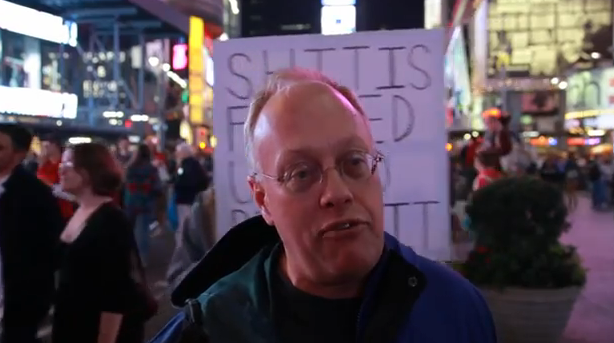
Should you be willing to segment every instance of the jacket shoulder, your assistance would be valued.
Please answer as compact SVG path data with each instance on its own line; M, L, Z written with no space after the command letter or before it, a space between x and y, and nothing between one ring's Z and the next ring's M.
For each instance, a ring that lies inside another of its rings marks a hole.
M240 269L224 277L215 283L200 295L197 299L200 304L205 333L212 339L225 337L219 341L243 341L242 337L254 337L252 330L263 326L261 321L266 320L253 311L257 308L261 308L260 305L268 303L268 288L266 270L271 251L266 247Z
M421 256L417 256L416 263L419 269L426 275L427 283L421 308L448 308L445 315L447 323L456 323L453 330L458 333L457 337L463 342L462 338L477 342L492 343L496 342L496 336L493 319L489 308L480 290L458 272L442 263L436 262ZM430 314L434 316L435 312Z

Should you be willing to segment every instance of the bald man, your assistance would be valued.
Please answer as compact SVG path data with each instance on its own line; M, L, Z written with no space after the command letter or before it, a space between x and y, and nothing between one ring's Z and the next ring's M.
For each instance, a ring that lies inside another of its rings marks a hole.
M188 298L197 296L190 306L197 305L203 335L212 343L283 342L302 343L374 342L381 343L494 343L496 338L491 314L478 290L459 275L441 264L422 257L384 231L383 187L378 172L384 157L376 150L366 114L350 90L315 72L294 69L278 72L253 101L245 125L246 154L252 171L248 182L261 215L247 220L229 231L191 272L173 293L173 301L182 303Z

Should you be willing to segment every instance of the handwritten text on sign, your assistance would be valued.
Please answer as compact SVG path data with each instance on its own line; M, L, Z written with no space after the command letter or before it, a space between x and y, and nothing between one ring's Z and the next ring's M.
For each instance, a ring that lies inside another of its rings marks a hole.
M214 127L218 142L215 152L215 169L214 173L217 202L217 236L221 236L237 223L259 212L253 203L246 181L249 172L246 163L242 130L250 100L275 70L296 66L320 71L355 91L369 117L377 147L385 156L385 163L379 172L385 186L386 230L420 253L436 259L447 259L450 255L448 164L445 148L446 138L443 93L443 30L408 30L372 32L335 36L313 35L235 39L220 43L215 48L214 60L216 81L214 92Z

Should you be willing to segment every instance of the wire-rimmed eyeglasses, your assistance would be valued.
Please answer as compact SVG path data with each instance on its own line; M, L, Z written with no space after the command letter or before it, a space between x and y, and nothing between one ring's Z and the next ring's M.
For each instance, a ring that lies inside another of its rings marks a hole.
M368 180L376 171L379 163L383 161L384 157L379 151L373 155L363 151L353 151L340 158L335 165L324 169L319 163L313 162L302 162L292 165L280 175L276 176L263 173L255 173L251 176L262 176L276 181L293 193L300 193L305 192L323 181L324 175L328 169L334 168L346 182L359 182Z

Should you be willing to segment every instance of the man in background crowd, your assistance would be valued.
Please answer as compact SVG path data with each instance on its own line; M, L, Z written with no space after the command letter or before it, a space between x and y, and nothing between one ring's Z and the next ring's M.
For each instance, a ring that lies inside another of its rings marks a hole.
M63 146L62 141L55 137L52 136L42 139L42 147L37 174L38 178L53 189L59 203L63 218L66 220L70 219L74 211L74 205L69 199L63 196L63 192L60 191L59 186L60 177L59 174L59 166L62 158Z
M131 151L130 150L130 143L127 137L122 137L118 140L117 147L116 156L115 156L119 163L125 168L131 160L133 155Z
M0 123L0 263L2 270L0 277L4 301L4 314L2 324L3 329L0 341L4 343L37 343L37 330L47 315L51 304L54 290L55 251L64 223L57 199L53 196L51 188L31 173L25 170L22 164L30 148L32 136L27 129L17 124L7 123Z

